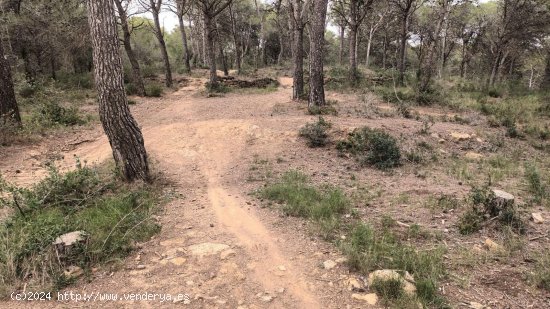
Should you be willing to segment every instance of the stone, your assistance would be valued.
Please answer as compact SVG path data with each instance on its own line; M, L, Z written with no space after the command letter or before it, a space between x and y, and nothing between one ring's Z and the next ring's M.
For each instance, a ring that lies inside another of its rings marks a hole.
M371 305L375 305L378 301L378 296L374 293L364 294L360 294L354 293L353 295L352 293L352 298L357 300L364 301L368 304Z
M213 243L200 243L202 244L197 244L189 246L188 249L191 254L197 256L201 257L211 255L217 254L227 249L229 249L229 246L225 244Z
M474 152L468 152L465 154L465 158L472 161L480 161L484 156L481 154Z
M144 265L138 265L137 264L136 269L141 270L146 268L146 266Z
M70 265L64 272L64 274L66 278L71 279L77 278L83 275L84 273L81 267Z
M227 249L229 250L225 250L220 253L220 258L223 260L225 260L232 256L234 256L236 255L236 251L232 249Z
M176 257L174 258L173 258L169 260L170 262L171 263L177 266L179 266L183 265L186 261L186 259L182 257Z
M274 298L270 295L265 295L261 297L261 299L262 301L268 303L266 302L271 302L273 299Z
M280 265L279 267L278 265L278 270L282 271L286 271L286 267L282 265Z
M73 232L67 233L60 236L56 238L56 240L52 243L55 245L71 246L86 239L86 233L83 231L75 231Z
M442 138L440 138L439 140L438 138L438 143L442 144L446 142L446 140Z
M471 137L471 135L466 133L453 132L452 131L451 136L454 140L459 141L469 140Z
M416 296L416 288L413 276L409 274L406 270L402 276L397 270L385 269L383 270L378 270L370 273L368 277L368 285L370 286L376 281L400 280L403 284L403 291L407 294L411 296Z
M479 303L475 302L469 302L469 308L474 309L483 309L487 307Z
M364 284L355 278L352 277L348 279L346 283L347 283L348 290L353 291L360 291L364 290Z
M531 214L533 222L537 224L540 224L544 223L544 220L541 213L533 213Z
M337 263L345 263L349 260L345 257L342 257L337 259L334 261Z
M328 270L332 269L333 268L338 264L332 260L327 260L323 262L323 267Z
M484 244L487 249L492 252L501 252L503 251L503 247L499 244L495 242L489 238L487 238Z

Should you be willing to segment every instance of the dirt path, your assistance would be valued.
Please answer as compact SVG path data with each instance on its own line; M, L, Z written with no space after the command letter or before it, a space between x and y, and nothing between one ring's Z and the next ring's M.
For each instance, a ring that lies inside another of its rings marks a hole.
M139 100L133 112L142 127L147 149L155 169L161 171L173 184L173 189L177 197L169 203L160 219L163 228L160 235L143 245L141 249L123 263L123 269L97 269L92 283L81 283L66 290L83 293L130 293L187 294L191 300L185 302L131 301L114 302L110 301L50 303L70 307L108 307L151 308L181 305L197 308L341 308L353 302L343 282L348 278L346 267L339 266L329 271L320 266L325 259L339 257L335 250L325 243L313 239L299 221L292 219L281 222L272 211L259 209L247 195L251 191L243 186L253 155L274 155L283 144L296 142L297 128L311 117L307 116L285 117L285 124L280 124L283 118L272 115L278 104L284 109L296 109L290 99L288 80L281 80L283 86L276 92L260 95L243 95L231 94L222 98L204 98L195 94L203 81L196 79L190 85L160 99ZM69 143L75 145L71 151L63 151L62 168L71 168L75 156L90 164L111 158L110 146L98 127ZM43 175L44 171L28 161L18 161L22 172L11 171L9 166L2 164L2 171L20 183L30 183ZM21 305L11 302L10 307Z

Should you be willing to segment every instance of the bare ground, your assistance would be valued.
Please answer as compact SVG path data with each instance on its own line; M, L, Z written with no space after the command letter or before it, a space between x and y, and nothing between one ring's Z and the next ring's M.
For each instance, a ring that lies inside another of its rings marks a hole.
M440 149L441 163L426 168L408 164L390 174L360 167L351 159L338 156L335 150L310 150L297 136L298 128L315 117L306 115L304 106L291 101L291 79L280 78L281 87L275 92L264 94L231 94L215 98L205 98L196 93L205 81L193 78L188 85L160 99L137 99L132 111L141 126L153 167L169 180L176 196L165 208L160 218L162 232L142 245L140 250L125 260L119 269L101 268L95 271L92 282L81 282L66 291L114 293L154 293L189 294L191 308L365 308L366 304L352 298L346 282L353 275L343 263L330 270L323 269L322 264L326 259L338 260L341 256L336 248L317 237L303 220L284 216L276 209L267 207L250 193L278 174L292 168L300 169L319 183L331 183L343 186L350 195L366 194L353 200L360 214L367 222L388 214L403 222L416 223L442 236L439 242L448 245L447 265L453 275L442 283L442 293L458 308L464 302L476 301L494 308L548 308L550 296L528 285L523 277L530 266L521 252L503 263L488 254L483 263L473 263L457 268L454 259L488 237L499 238L489 232L470 237L460 237L454 226L458 215L432 211L420 205L432 194L448 194L463 198L470 189L448 171L451 155L472 150L486 154L489 145L484 136L481 141L453 142L450 132L480 134L479 127L448 122L437 122L430 130L447 141L442 144L431 134L420 138ZM5 178L20 184L34 183L45 174L44 161L57 158L61 167L67 169L74 167L75 157L90 164L111 159L111 152L107 140L98 127L54 136L36 145L11 147L1 150L0 171ZM393 109L373 98L366 106L350 95L330 93L328 98L339 101L339 117L327 117L334 125L333 136L342 137L353 128L365 125L384 128L410 146L409 137L421 128L423 122L393 116L380 117L381 111ZM185 305L181 303L129 302L87 302L47 303L51 307L153 308ZM549 250L548 237L543 237L528 243L529 250ZM548 234L547 225L532 226L527 237ZM202 256L193 254L192 245L206 245L213 250ZM0 307L44 307L44 304L10 302ZM443 110L423 109L419 113L440 116L450 113ZM515 184L502 183L504 187L514 193ZM550 218L550 212L540 208L546 218Z

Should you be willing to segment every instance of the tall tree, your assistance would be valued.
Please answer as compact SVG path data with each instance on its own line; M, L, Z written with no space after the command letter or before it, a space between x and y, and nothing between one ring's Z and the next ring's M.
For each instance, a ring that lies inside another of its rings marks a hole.
M145 9L152 14L154 23L153 31L158 41L162 56L164 64L165 76L165 83L167 87L171 87L173 83L172 76L171 67L168 54L164 37L163 29L160 23L160 15L163 5L163 0L140 0L140 2Z
M309 106L322 106L326 104L325 100L323 68L325 44L324 34L325 32L325 25L328 0L312 0L312 10L310 34L310 83Z
M119 0L114 0L117 8L119 21L121 26L123 37L122 39L124 47L132 69L132 79L134 84L136 88L136 91L139 96L146 96L144 83L139 63L137 59L134 51L131 44L131 33L130 28L128 22L128 11L129 1Z
M352 82L356 81L358 77L357 62L357 53L358 31L374 0L339 0L334 2L332 9L339 15L341 20L345 22L349 29L349 75Z
M228 8L229 8L229 13L232 31L231 30L235 48L235 60L237 72L237 74L241 74L241 56L242 52L241 51L241 47L239 35L237 29L237 25L236 20L233 9L233 8L231 3Z
M191 4L186 0L175 0L175 7L171 6L171 10L175 13L178 19L178 23L181 37L182 41L184 54L183 57L186 72L189 73L191 72L191 67L190 63L191 59L191 56L188 44L187 35L186 28L185 30L184 15L189 11Z
M214 41L216 36L215 17L231 4L232 0L198 0L198 4L203 15L205 42L205 50L209 63L210 70L209 87L213 88L217 87L217 81L216 54L214 48Z
M303 97L304 91L303 66L304 53L303 48L303 42L304 30L307 20L306 16L308 4L301 0L289 0L289 13L292 27L293 37L293 64L294 68L293 77L293 94L292 98L295 100L299 99Z
M18 126L21 124L21 119L15 95L11 72L10 64L9 63L5 56L1 40L0 41L0 124L7 122L11 122Z
M396 8L400 18L401 22L400 44L398 64L399 75L398 76L398 84L402 86L404 82L405 67L407 42L409 38L409 31L410 23L412 16L421 4L422 0L390 0Z
M113 0L87 0L88 18L90 28L93 52L94 73L98 95L100 119L111 146L115 163L125 180L130 181L138 179L149 180L149 173L147 155L142 134L129 109L124 87L122 62L119 50L117 27Z

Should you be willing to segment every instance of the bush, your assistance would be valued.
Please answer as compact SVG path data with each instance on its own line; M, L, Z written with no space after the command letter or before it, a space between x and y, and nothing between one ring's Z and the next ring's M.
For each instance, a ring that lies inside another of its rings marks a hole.
M20 87L19 91L18 92L21 97L25 98L29 98L33 96L36 92L37 91L37 87L34 85L27 83L23 83Z
M145 87L146 96L151 97L161 97L163 92L163 87L157 84L150 84Z
M330 122L325 121L323 117L319 117L318 121L314 123L309 123L300 129L299 134L302 137L306 138L310 147L322 147L326 145L328 141L328 136L327 131L331 126Z
M114 175L85 167L79 167L75 170L62 175L52 168L48 177L30 188L21 188L0 181L0 206L7 206L14 209L14 214L0 224L0 299L5 291L16 291L23 283L29 291L49 291L58 289L74 280L64 275L64 268L70 265L80 266L87 274L94 265L122 258L131 251L135 242L147 240L160 229L151 217L158 196L150 187L144 187L117 185ZM73 231L84 231L88 237L86 243L71 250L71 255L59 259L52 247L52 243L58 236Z
M384 169L396 167L400 165L401 153L399 147L395 138L382 130L378 129L371 129L367 127L357 128L351 133L350 133L347 140L338 142L337 148L341 151L347 151L356 156L359 161L363 165L371 165L380 169Z
M76 107L72 107L66 108L62 106L58 103L54 101L48 101L41 104L33 117L35 121L42 124L47 126L58 125L69 126L85 124L85 120L78 115L79 111Z

